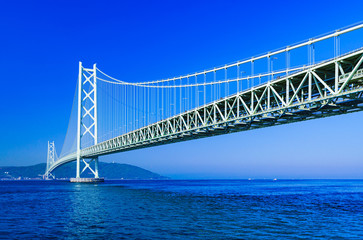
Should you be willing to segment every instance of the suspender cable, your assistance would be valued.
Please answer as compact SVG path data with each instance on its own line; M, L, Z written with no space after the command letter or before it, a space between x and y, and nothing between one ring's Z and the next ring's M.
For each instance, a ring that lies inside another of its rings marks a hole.
M158 121L159 117L158 118L159 114L159 88L157 88L156 95L156 109L157 107L156 112L156 122ZM159 83L157 83L157 86L159 86Z
M177 113L177 87L176 85L177 83L174 79L174 115L178 114Z
M189 97L190 99L189 93L190 87L186 87L186 110L187 110L191 109L189 107ZM189 77L187 77L187 85L189 85Z
M164 88L161 88L161 120L164 119L164 102L163 104L164 100L164 95L163 97L164 93ZM163 86L164 85L164 81L161 85Z
M240 75L239 77L240 71L239 70L240 68L238 64L237 66L237 94L239 91L239 81Z
M206 103L206 73L204 73L204 106Z
M226 82L225 87L224 85L225 90L225 94L224 97L228 96L228 84L230 83ZM225 68L225 81L227 81L227 72L227 68Z
M251 61L251 77L252 75L251 82L251 87L254 87L254 76L253 78L254 74L254 61Z
M178 113L182 113L182 89L180 86L180 112ZM182 85L182 80L180 77L180 85Z

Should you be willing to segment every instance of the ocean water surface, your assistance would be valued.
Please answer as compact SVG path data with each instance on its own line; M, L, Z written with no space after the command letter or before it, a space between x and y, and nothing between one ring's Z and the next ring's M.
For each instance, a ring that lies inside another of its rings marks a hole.
M251 180L179 180L131 181L123 180L121 181L108 181L98 184L79 184L57 181L0 181L0 239L363 239L363 180Z

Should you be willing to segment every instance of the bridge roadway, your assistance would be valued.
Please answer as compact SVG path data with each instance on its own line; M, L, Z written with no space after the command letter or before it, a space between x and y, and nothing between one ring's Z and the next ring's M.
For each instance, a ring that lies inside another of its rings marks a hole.
M160 121L81 150L81 155L84 159L103 155L183 141L248 130L331 116L359 111L363 110L363 50L359 49L343 56L310 66L305 69L240 92L233 95ZM49 168L49 172L63 164L76 160L77 156L76 152L59 159Z

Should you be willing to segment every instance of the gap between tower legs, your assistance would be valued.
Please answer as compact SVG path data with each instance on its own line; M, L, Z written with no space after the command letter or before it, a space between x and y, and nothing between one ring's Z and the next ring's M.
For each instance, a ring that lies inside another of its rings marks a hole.
M84 166L77 176L79 176L80 177L72 178L70 180L70 182L86 183L103 182L104 180L104 178L100 178L99 175L99 166L98 157L89 159L83 158L81 158L81 162L83 162ZM82 173L83 173L88 169L93 173L94 177L92 178L87 178L81 177ZM92 162L94 162L93 167L95 168L92 168Z

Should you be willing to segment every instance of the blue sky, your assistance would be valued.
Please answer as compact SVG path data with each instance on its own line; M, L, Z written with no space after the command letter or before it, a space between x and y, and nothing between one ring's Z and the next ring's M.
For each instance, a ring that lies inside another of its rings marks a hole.
M78 71L78 61L82 61L86 67L96 62L99 68L120 79L131 81L159 79L205 69L242 59L306 39L361 21L362 1L304 1L129 1L8 1L1 4L0 13L1 46L0 55L1 84L0 93L0 165L29 165L46 161L47 140L55 140L59 152L66 132ZM363 144L361 140L363 112L346 115L245 132L140 150L104 157L100 160L130 163L176 178L363 178Z

